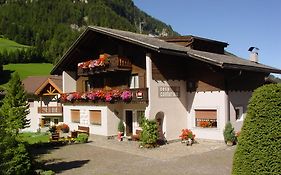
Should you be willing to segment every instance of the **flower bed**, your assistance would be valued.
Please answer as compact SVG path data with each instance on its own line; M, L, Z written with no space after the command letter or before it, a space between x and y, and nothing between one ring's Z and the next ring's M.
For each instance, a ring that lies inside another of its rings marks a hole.
M128 90L119 90L115 89L117 90L98 90L89 92L81 93L77 92L71 93L66 93L61 95L61 102L69 102L82 101L88 102L86 101L93 102L108 102L113 103L118 101L129 102L132 100L132 92Z

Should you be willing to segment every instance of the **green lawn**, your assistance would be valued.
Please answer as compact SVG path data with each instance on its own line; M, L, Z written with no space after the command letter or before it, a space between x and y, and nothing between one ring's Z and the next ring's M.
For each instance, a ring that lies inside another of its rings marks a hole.
M18 140L22 142L26 142L30 145L45 143L49 143L49 134L47 133L37 133L27 132L23 132L25 133L20 133L18 137Z
M12 72L16 71L19 73L21 80L25 79L28 76L35 76L46 75L50 75L50 71L52 70L53 66L52 64L48 63L29 63L25 64L12 64L4 65L3 67L4 71L12 71Z
M22 49L30 47L30 46L20 44L14 41L8 39L0 38L0 52L2 52L5 48L8 52L13 51L17 49Z

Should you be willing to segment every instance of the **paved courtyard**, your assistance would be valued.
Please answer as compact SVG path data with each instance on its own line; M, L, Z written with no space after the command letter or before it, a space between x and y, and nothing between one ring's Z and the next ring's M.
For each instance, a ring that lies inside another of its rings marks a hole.
M95 136L91 136L89 144L76 144L64 146L49 150L49 152L41 155L40 158L48 168L53 170L58 174L80 174L84 175L93 174L103 175L120 174L135 174L139 175L144 174L159 175L157 174L169 175L173 174L212 175L226 175L230 174L231 170L232 159L235 147L228 147L223 143L204 141L200 141L192 146L186 146L179 142L172 143L153 149L149 149L139 148L137 142L126 141L120 142L116 140L107 140L107 139Z

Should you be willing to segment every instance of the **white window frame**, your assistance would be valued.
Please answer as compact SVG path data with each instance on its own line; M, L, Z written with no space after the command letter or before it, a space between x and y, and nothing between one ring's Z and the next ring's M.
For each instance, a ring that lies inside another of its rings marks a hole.
M243 113L243 107L241 106L237 106L233 109L235 109L235 120L238 121L243 121L244 120ZM236 110L237 111L238 109L239 113L238 116L240 117L237 118Z
M130 80L130 89L134 89L139 88L139 78L138 74L132 74Z

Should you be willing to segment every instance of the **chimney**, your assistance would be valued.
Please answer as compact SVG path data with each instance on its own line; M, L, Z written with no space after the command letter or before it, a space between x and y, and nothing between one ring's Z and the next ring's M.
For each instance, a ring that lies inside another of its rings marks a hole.
M249 60L253 62L258 63L258 54L259 48L255 47L251 47L247 50L250 51L250 56Z

